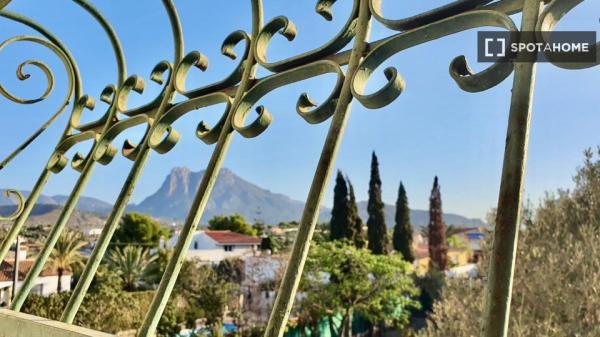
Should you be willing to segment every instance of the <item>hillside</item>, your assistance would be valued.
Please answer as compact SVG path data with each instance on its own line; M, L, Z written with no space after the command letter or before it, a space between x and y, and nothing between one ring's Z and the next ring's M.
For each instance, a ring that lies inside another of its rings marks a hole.
M209 219L217 215L226 215L238 213L245 217L248 221L253 222L258 219L268 224L276 224L283 221L299 220L303 210L304 202L292 199L286 195L269 191L241 178L225 167L221 171L200 223L206 224ZM135 211L148 214L166 223L182 222L191 206L192 201L204 172L194 172L186 168L174 168L166 177L159 189L136 205L128 205L128 211ZM103 220L111 210L112 205L96 198L83 196L76 207L78 211L70 222L68 226L86 228L103 226ZM68 196L60 195L51 196L41 195L39 203L35 206L28 224L55 223L61 208ZM444 213L445 223L460 226L485 226L484 222L479 219L472 219L456 214ZM411 219L414 227L426 226L429 220L428 210L411 210ZM0 215L7 215L15 208L11 199L0 198ZM395 207L391 205L385 205L385 216L388 227L393 227ZM366 201L358 202L360 214L365 223L367 219ZM318 222L327 222L330 217L330 209L322 208Z
M290 198L282 194L274 193L251 183L237 176L230 169L222 169L216 182L214 189L206 207L201 223L205 223L216 215L239 213L251 222L258 218L266 223L275 224L279 222L299 219L304 203ZM132 205L129 210L150 214L156 217L180 221L185 218L204 172L193 172L186 168L174 168L157 191L137 205Z

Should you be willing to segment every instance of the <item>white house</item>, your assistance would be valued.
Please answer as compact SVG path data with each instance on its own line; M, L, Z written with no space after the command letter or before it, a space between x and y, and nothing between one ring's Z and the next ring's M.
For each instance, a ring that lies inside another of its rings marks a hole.
M224 259L232 257L237 257L252 256L258 249L261 242L260 238L253 237L233 232L228 230L224 231L203 230L195 233L191 242L188 253L188 258L194 258L209 262L217 263ZM170 238L167 243L168 248L174 247L179 238L179 232Z
M14 273L14 265L15 263L14 256L7 256L9 257L0 264L0 307L4 307L9 304L12 292ZM46 296L57 292L57 288L59 280L56 270L44 269L36 280L31 293ZM27 246L22 246L19 255L19 275L17 285L17 289L20 287L30 269L32 268L35 261L34 259L27 259ZM63 291L69 291L71 283L71 272L65 272L62 277L61 284Z

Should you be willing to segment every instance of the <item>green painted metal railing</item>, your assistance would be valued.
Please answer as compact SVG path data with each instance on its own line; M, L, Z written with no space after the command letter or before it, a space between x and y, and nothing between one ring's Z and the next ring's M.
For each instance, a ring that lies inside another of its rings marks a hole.
M0 261L4 258L21 230L49 179L63 170L69 162L79 175L56 224L52 228L40 254L10 306L17 313L26 299L72 213L86 184L92 177L95 164L108 165L118 152L112 142L121 134L134 126L145 125L147 130L137 144L127 140L121 151L133 164L87 264L62 315L61 322L72 323L91 283L152 151L165 154L176 145L180 136L171 126L175 121L189 112L222 103L226 110L213 128L201 121L195 135L207 144L216 145L185 221L183 229L138 336L145 337L153 334L175 284L194 232L202 215L233 136L238 133L247 138L258 137L272 123L271 113L263 106L257 107L258 117L247 123L250 110L262 97L283 86L327 73L336 74L337 80L326 101L318 106L306 93L299 97L296 107L299 115L310 124L331 121L302 215L298 235L267 326L265 337L281 337L291 310L310 245L322 200L350 114L353 98L370 110L387 106L400 95L405 82L393 66L383 70L388 82L374 93L365 93L365 87L372 73L390 57L414 46L470 29L492 27L518 31L509 15L522 12L521 31L552 31L560 19L584 0L455 0L444 6L405 19L387 19L381 11L381 0L354 0L348 19L338 34L319 48L279 61L269 61L267 57L268 46L277 33L293 41L297 27L287 18L279 15L263 25L262 0L252 0L252 32L234 31L222 44L222 54L235 60L234 47L243 42L244 52L238 65L228 77L209 85L189 90L184 87L191 68L206 69L209 61L200 52L194 51L184 55L184 36L176 8L171 0L162 0L171 27L174 44L173 60L159 62L151 72L150 79L162 86L161 92L147 104L134 109L127 109L127 100L132 91L142 93L145 85L141 75L126 76L126 64L118 37L105 17L86 0L73 0L103 28L113 48L117 67L116 84L107 86L99 96L107 106L102 118L82 125L80 119L85 110L95 109L95 99L85 94L76 61L63 43L44 27L31 19L3 9L11 0L0 0L0 17L23 24L38 32L41 36L18 36L0 43L0 49L14 42L29 41L46 47L62 60L69 80L67 95L56 113L0 163L0 171L23 151L73 103L69 122L27 199L15 190L7 191L19 201L16 212L2 220L15 220L0 248ZM459 56L450 64L450 74L458 86L467 92L481 92L495 86L514 73L512 93L493 248L481 336L500 337L507 335L510 302L527 147L535 73L535 59L521 63L499 62L478 73L472 72L463 56ZM18 104L33 104L45 99L53 89L54 81L49 67L42 62L27 60L18 67L17 76L26 80L21 68L26 65L37 66L47 77L47 87L41 98L23 99L12 94L0 85L0 95ZM369 32L372 19L393 31L386 39L369 42ZM332 19L334 0L317 0L315 11L327 20ZM76 153L70 161L65 155L74 145L92 141L91 150L86 154ZM70 325L50 324L54 336L68 336L83 330L64 328ZM3 311L0 322L10 319L26 329L28 316L11 315ZM572 69L588 68L598 64L557 64L561 68ZM256 71L261 66L272 73L264 78L256 78ZM185 100L173 104L175 94L186 96ZM37 321L35 329L42 329Z

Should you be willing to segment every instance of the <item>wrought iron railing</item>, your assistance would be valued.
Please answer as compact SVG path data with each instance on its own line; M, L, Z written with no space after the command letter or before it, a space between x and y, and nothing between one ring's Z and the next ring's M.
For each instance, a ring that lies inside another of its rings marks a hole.
M338 78L328 98L319 106L306 94L300 95L296 107L298 114L310 124L331 121L302 215L297 238L266 329L265 337L281 337L294 300L327 184L350 113L353 98L371 110L387 106L401 94L405 83L394 66L383 70L388 82L374 93L365 93L365 87L372 73L390 57L414 46L473 28L494 27L514 31L518 30L509 15L522 12L521 31L552 31L560 19L584 0L456 0L436 9L403 19L389 19L381 12L381 0L354 0L348 19L338 34L320 48L279 61L268 60L267 49L277 32L292 41L297 33L294 24L284 16L276 17L264 24L262 0L252 0L252 32L235 31L224 40L221 53L235 60L234 46L244 44L244 52L236 69L223 80L196 89L185 89L185 81L192 68L206 70L207 58L197 51L184 54L184 38L176 7L171 0L162 1L171 26L174 49L172 60L157 63L149 78L163 87L160 93L146 105L131 109L126 105L131 92L141 93L145 86L143 78L137 75L127 77L125 60L119 39L106 18L86 0L73 0L100 24L111 41L118 69L117 83L106 86L99 96L105 111L100 119L83 125L80 120L84 112L95 108L95 98L84 94L76 61L65 45L46 28L29 18L3 9L11 0L0 0L0 15L5 19L18 22L38 32L41 36L19 36L3 41L0 48L17 41L30 41L47 47L61 59L68 77L68 93L58 111L0 164L2 170L72 104L70 121L26 200L15 190L7 191L19 201L16 212L8 218L14 222L0 248L0 261L4 258L23 227L48 180L63 170L69 162L79 175L56 223L52 228L38 257L11 304L11 310L19 312L72 213L87 182L91 179L95 164L109 165L118 151L112 141L129 128L142 125L146 127L145 135L136 143L126 140L121 151L133 164L92 253L63 313L61 321L71 325L91 283L151 153L165 154L177 144L180 134L171 125L186 113L222 103L226 108L220 120L212 127L203 122L198 123L196 136L204 142L215 146L174 250L138 335L149 336L153 334L173 289L194 232L202 215L231 141L236 132L247 138L258 137L271 124L271 113L263 106L256 107L257 117L247 122L251 109L262 97L283 86L327 73L335 74ZM519 63L500 61L477 73L472 72L463 56L458 56L450 64L450 74L458 86L467 92L480 92L495 86L514 73L512 93L492 256L489 268L486 305L482 327L482 336L494 337L505 336L507 332L519 218L535 73L535 60ZM30 331L50 331L57 336L94 334L68 325L52 324L40 327L35 319L2 311L0 326L5 325L8 336L20 336L17 326ZM53 76L46 64L28 59L16 69L19 79L27 79L22 67L29 65L38 67L47 77L47 89L38 99L24 99L14 96L0 85L0 94L18 104L33 104L45 99L53 88ZM369 43L369 30L373 19L391 30L389 37ZM316 12L328 20L332 20L334 0L317 0ZM70 160L65 153L81 142L90 142L94 144L87 154L76 153ZM587 64L555 64L560 67L580 69L595 66L598 62ZM262 78L255 77L260 66L272 73ZM186 96L185 100L174 103L175 94Z

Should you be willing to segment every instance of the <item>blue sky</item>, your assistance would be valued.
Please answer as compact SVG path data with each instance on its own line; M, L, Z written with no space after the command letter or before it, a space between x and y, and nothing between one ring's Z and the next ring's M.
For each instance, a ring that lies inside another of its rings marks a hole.
M355 186L359 201L367 198L370 152L375 150L379 158L384 202L394 203L400 180L404 181L412 208L426 209L434 174L440 177L445 211L481 218L496 204L506 130L512 76L488 91L473 94L460 91L448 74L448 63L458 55L465 54L475 69L483 69L488 65L476 63L476 31L472 30L413 48L393 57L375 74L367 89L374 90L382 81L381 69L394 64L406 80L406 90L395 102L379 110L367 110L355 102L336 166L349 176ZM600 145L597 129L600 124L599 68L568 72L546 63L538 66L525 193L534 203L548 190L572 186L571 179L586 147ZM260 100L274 115L274 122L259 138L249 139L236 135L224 165L246 179L272 191L286 194L295 199L305 200L329 123L308 126L295 112L296 98L304 91L321 100L328 95L334 82L331 76L324 76L279 89ZM116 68L110 47L98 24L76 5L68 0L36 1L14 0L6 9L26 15L44 24L70 48L82 72L85 92L97 97L103 86L116 81ZM0 97L0 116L3 120L0 153L2 158L48 117L64 97L66 85L64 73L58 60L41 47L22 42L0 51L0 83L16 94L29 97L42 91L43 74L34 69L30 80L20 84L13 75L17 65L28 58L40 58L52 66L56 79L55 91L49 99L32 106L18 106ZM210 67L206 73L194 72L187 84L189 89L227 76L236 63L219 53L222 40L235 29L250 30L250 1L203 1L176 0L186 37L185 53L197 49L209 57ZM172 58L172 45L168 23L160 1L128 1L92 1L113 24L123 44L129 73L146 77L159 60ZM277 15L286 15L297 24L298 34L293 43L277 36L269 51L269 59L276 60L315 48L334 36L345 21L350 9L350 1L340 1L334 6L334 22L327 22L314 13L314 1L289 1L265 0L265 21ZM189 114L174 125L183 136L176 148L164 156L153 153L133 197L136 203L156 190L173 166L186 166L196 171L204 169L212 149L194 137L195 126L201 118L214 122L220 116L222 107L215 107L203 113ZM66 112L56 124L0 174L0 186L30 190L68 120ZM131 166L131 161L119 156L108 166L98 166L84 194L113 202ZM587 0L560 23L558 29L599 31L600 3ZM384 10L390 18L406 17L443 4L448 0L398 2L384 1ZM78 175L68 167L60 174L52 177L44 194L66 194ZM0 40L34 32L18 24L0 19ZM140 104L154 97L159 87L147 81L146 93L129 104ZM371 39L375 40L395 33L374 22ZM140 139L142 129L133 129L115 142L120 145L125 138ZM330 206L332 197L330 183L325 203ZM87 152L88 144L76 149Z

